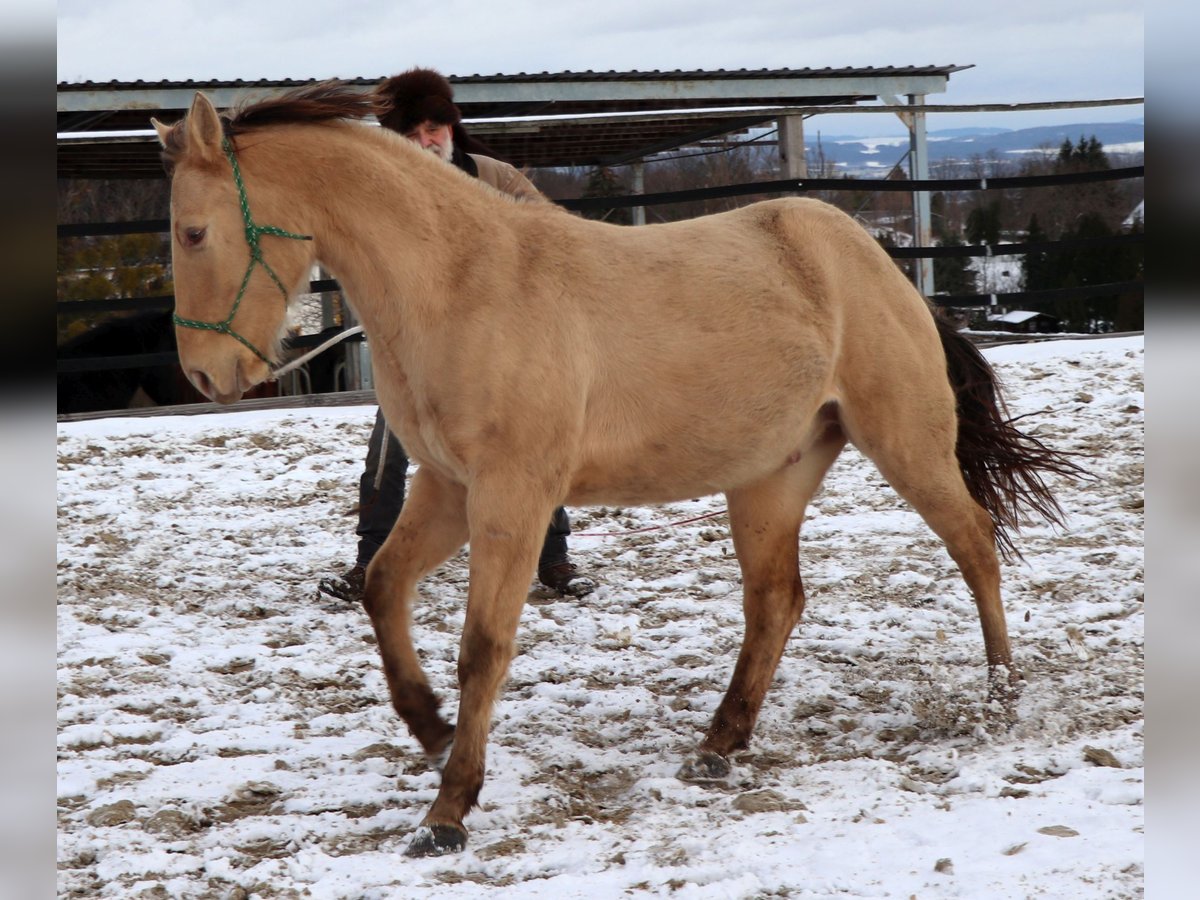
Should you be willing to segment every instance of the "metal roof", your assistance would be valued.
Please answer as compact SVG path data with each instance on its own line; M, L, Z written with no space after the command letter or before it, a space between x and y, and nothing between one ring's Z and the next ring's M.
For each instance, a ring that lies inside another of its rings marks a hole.
M503 156L521 167L614 165L771 121L785 108L846 107L890 97L944 93L949 76L970 66L948 66L688 71L573 72L448 76L469 129ZM229 107L314 83L318 80L64 82L57 85L58 174L60 178L160 177L162 173L154 137L111 134L148 129L151 115L170 122L185 113L196 91L204 91L218 107ZM342 80L369 90L384 79L355 77ZM64 140L62 133L79 135Z

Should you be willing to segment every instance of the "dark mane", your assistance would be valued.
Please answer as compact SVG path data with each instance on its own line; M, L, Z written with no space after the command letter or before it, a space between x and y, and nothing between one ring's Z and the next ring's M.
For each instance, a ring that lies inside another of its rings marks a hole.
M387 103L372 90L364 91L337 80L329 80L315 85L299 88L271 98L240 107L223 116L226 133L230 135L240 134L263 126L300 123L324 123L346 119L365 119L379 114Z
M274 97L239 107L221 114L222 124L226 135L233 136L271 125L303 123L330 123L349 119L360 120L379 115L388 108L388 101L373 90L364 91L337 80L329 80L320 83L295 89ZM177 123L167 136L162 154L162 159L167 176L172 176L175 165L186 149L183 129Z

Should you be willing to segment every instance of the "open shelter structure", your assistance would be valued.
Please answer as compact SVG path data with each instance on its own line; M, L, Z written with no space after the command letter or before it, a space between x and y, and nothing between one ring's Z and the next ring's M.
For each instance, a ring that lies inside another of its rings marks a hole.
M782 179L807 179L803 123L812 116L827 113L893 110L910 129L910 174L913 179L929 178L924 106L929 95L946 92L950 76L971 66L934 66L688 71L573 72L448 76L468 128L502 156L521 168L631 167L634 195L644 193L644 163L661 154L734 135L776 130ZM185 115L197 90L205 93L219 109L235 108L317 80L213 80L58 83L57 90L57 171L59 179L156 179L165 177L150 117L170 122ZM345 382L348 388L373 388L368 345L346 347ZM928 191L913 193L914 245L925 248L932 244ZM914 259L916 284L926 295L934 293L932 259ZM373 90L384 78L341 78L364 91ZM77 224L70 227L74 233L113 233L120 225L96 223L97 232ZM331 297L321 298L325 327L335 322ZM645 209L633 207L633 224L645 224Z
M449 76L457 103L472 131L518 167L633 166L634 191L639 192L644 159L713 138L777 124L783 178L805 178L804 120L812 115L886 105L895 109L910 130L911 177L928 178L924 105L926 96L945 92L951 75L970 66L931 66L693 71L574 72ZM151 115L170 122L187 111L196 90L204 91L219 109L233 107L313 82L309 80L59 83L57 92L58 178L161 177L158 146L148 125ZM929 197L924 191L914 196L917 246L930 245ZM918 285L933 287L930 261L921 259ZM382 81L382 77L343 79L368 91ZM644 221L637 209L634 221Z

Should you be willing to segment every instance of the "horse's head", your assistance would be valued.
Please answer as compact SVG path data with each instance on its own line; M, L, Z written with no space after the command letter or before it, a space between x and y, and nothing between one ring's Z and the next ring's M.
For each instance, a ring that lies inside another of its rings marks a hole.
M190 381L206 396L221 403L233 402L270 375L272 361L277 358L290 296L308 274L313 261L312 240L278 226L295 220L295 210L289 210L284 192L261 173L248 172L246 155L262 157L261 153L239 155L212 103L198 92L186 117L170 127L154 120L172 178L171 201L172 256L175 298L175 325L181 364Z

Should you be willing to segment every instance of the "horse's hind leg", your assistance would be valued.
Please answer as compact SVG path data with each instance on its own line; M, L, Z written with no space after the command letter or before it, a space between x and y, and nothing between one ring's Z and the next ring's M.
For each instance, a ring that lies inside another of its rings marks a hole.
M922 409L907 408L900 396L881 400L870 420L844 412L843 418L851 441L874 462L890 485L918 512L933 531L943 540L952 559L956 562L976 604L983 634L988 667L990 700L1000 700L1009 716L1019 680L1014 670L1000 590L1000 570L991 515L970 495L956 456L958 423L948 386L939 385L926 396ZM933 399L945 392L944 403Z
M452 740L454 729L438 713L438 701L427 681L416 654L411 637L411 604L417 582L465 544L468 533L465 508L465 490L421 467L413 477L407 501L394 528L368 568L364 605L372 620L394 708L431 758L440 755Z
M676 776L685 781L703 782L723 779L730 771L728 755L747 746L761 706L790 634L803 612L805 598L799 568L798 534L806 507L846 440L838 427L832 426L801 458L756 484L728 492L727 497L733 541L743 576L744 638L732 678L707 733L694 754L682 766Z

